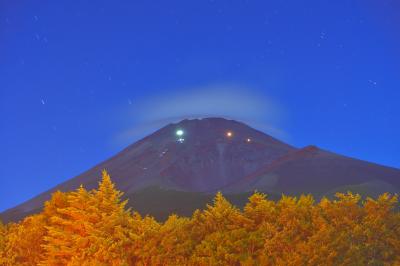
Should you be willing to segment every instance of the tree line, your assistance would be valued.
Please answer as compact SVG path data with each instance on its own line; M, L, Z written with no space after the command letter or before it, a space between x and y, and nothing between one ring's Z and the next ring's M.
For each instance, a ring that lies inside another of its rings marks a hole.
M242 211L225 199L221 193L217 193L212 204L206 206L204 210L196 210L191 217L179 217L173 214L164 222L160 222L149 216L142 217L139 213L126 208L126 201L121 200L122 193L116 189L108 173L104 170L97 190L88 191L83 186L72 192L55 192L50 200L46 202L42 212L28 217L17 223L0 224L0 265L80 265L246 265L400 265L400 214L398 210L398 199L396 195L384 194L375 199L369 198L362 200L358 194L336 194L336 199L331 200L324 198L317 203L310 194L297 197L284 196L278 201L269 200L264 194L256 192L250 197Z

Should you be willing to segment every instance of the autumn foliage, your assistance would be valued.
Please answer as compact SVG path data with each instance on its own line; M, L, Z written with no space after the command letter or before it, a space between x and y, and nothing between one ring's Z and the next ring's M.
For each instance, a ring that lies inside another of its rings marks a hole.
M195 211L191 218L179 217L173 214L164 222L159 222L150 216L143 217L137 213L125 208L126 202L121 200L122 193L116 190L108 174L104 171L102 180L97 190L89 191L82 187L69 193L56 192L45 205L43 211L39 214L28 217L18 223L0 224L0 265L400 265L400 216L397 197L385 193L376 199L361 200L360 195L350 194L337 194L337 200L323 199L316 204L312 196L290 197L284 196L277 202L268 200L264 194L256 193L252 195L243 210L238 209L225 199L221 193L217 194L212 205L207 205L205 209Z

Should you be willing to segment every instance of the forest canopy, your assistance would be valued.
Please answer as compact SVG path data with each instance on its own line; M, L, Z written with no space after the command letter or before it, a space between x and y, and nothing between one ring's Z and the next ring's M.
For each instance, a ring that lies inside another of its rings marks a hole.
M235 208L221 193L217 193L212 204L205 206L205 210L196 210L191 217L179 217L173 214L164 222L160 222L149 216L142 217L140 214L125 207L127 202L121 200L122 193L116 189L108 173L104 170L97 190L88 191L83 186L72 192L55 192L39 214L30 216L18 223L0 224L0 265L214 265L400 265L400 218L397 195L384 194L375 199L369 198L362 200L359 195L350 193L344 194L338 193L335 200L324 198L317 203L310 194L297 197L284 196L278 201L269 200L266 195L256 192L249 198L243 210Z

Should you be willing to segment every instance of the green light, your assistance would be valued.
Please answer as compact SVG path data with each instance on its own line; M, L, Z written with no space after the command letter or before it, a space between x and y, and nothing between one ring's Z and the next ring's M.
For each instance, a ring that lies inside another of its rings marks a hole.
M176 133L177 136L182 136L184 133L184 131L182 130L177 130Z

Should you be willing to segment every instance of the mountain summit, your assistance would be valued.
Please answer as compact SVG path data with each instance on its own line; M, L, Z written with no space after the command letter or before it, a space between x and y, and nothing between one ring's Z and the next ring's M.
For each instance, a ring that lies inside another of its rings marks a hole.
M58 190L69 191L77 188L82 184L89 189L96 187L99 181L101 170L106 169L110 174L118 189L123 191L134 209L162 218L168 213L188 214L196 208L201 207L204 202L209 200L216 191L221 191L235 198L240 205L246 194L256 190L275 195L283 193L289 194L312 193L317 197L331 194L337 191L350 190L369 195L375 195L384 192L400 192L400 170L346 157L311 146L298 149L237 121L220 118L205 118L203 119L184 120L175 124L170 124L129 146L118 154L87 171L45 192L24 203L1 214L0 218L5 221L18 220L41 209L44 202L50 198L52 193Z

